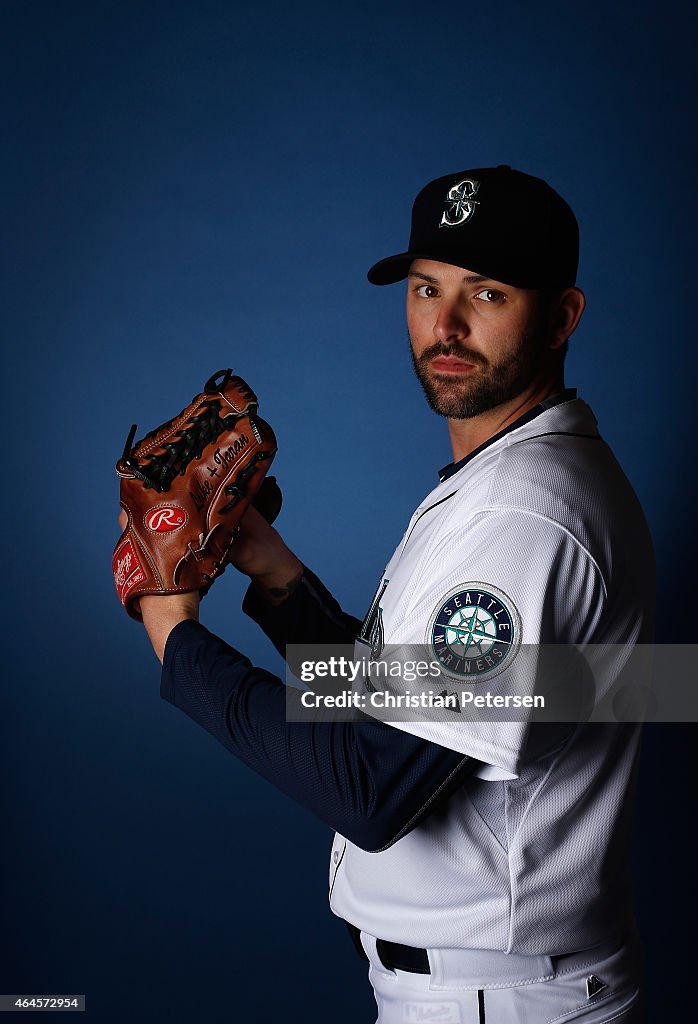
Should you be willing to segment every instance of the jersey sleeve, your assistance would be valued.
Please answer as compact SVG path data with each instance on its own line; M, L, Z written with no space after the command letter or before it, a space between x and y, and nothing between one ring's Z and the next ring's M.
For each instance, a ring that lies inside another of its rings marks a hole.
M284 601L277 605L270 604L252 583L248 589L243 602L243 611L253 619L264 631L283 658L287 644L325 643L330 644L353 644L361 625L361 621L343 611L336 599L312 571L304 566L304 572L297 587Z
M392 579L405 591L401 601L393 605L393 619L385 624L388 645L419 645L441 665L448 689L458 693L466 686L481 694L495 689L499 694L533 692L544 645L590 644L604 613L607 587L591 554L566 530L554 521L520 510L499 510L482 512L436 539L408 580ZM448 721L414 720L392 721L395 727L462 752L510 775L518 775L530 727L525 711L514 721L474 720L465 714L451 715Z
M362 849L372 852L389 847L412 829L462 785L473 764L464 754L397 730L388 725L361 717L361 721L287 721L287 699L300 701L300 692L286 688L279 678L253 665L246 657L196 622L187 619L172 630L166 643L160 695L213 735L228 751Z

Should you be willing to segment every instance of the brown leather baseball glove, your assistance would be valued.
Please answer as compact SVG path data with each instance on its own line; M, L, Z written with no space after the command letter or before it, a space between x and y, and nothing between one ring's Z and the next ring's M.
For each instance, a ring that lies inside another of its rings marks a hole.
M276 451L276 440L271 427L257 416L257 398L245 382L229 369L214 374L195 398L177 417L152 431L132 447L137 425L132 427L115 470L120 478L120 503L129 519L113 553L112 568L119 598L131 617L141 621L137 598L145 594L171 594L198 591L203 595L226 567L226 559L243 514L259 490ZM280 506L280 491L267 485L263 513L272 519Z

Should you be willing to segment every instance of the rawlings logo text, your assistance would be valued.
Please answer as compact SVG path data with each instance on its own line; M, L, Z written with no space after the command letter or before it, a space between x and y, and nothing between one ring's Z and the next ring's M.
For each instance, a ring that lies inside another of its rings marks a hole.
M112 560L113 575L118 594L122 602L125 603L129 593L136 585L145 581L145 575L131 540L127 538L114 553Z
M114 573L115 584L120 588L124 583L130 570L132 563L132 556L130 552L127 552L124 557L118 560L116 569Z

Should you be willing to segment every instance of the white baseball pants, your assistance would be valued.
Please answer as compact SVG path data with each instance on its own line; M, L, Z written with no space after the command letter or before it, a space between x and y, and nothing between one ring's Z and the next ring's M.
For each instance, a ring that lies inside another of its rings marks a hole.
M385 968L377 955L375 938L361 932L361 941L370 962L369 975L378 1006L377 1024L551 1024L644 1024L641 990L641 960L638 943L634 938L623 944L611 943L578 953L557 957L527 957L480 950L428 950L431 973L427 975Z

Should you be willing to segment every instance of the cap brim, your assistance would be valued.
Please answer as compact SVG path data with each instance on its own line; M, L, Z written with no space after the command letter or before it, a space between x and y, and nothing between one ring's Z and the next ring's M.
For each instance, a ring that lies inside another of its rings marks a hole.
M526 283L507 279L511 275L502 276L502 270L496 258L491 255L487 258L482 252L476 253L463 252L462 248L456 253L419 251L419 252L410 251L394 255L381 260L370 268L367 274L369 282L375 285L389 285L405 279L408 275L411 264L418 259L429 260L463 268L492 279L520 287L533 287Z
M523 289L533 289L546 286L564 288L574 285L574 278L568 275L555 280L547 280L544 284L536 278L530 277L523 272L514 274L509 267L504 267L495 254L469 253L461 251L457 254L421 252L405 252L383 259L371 267L367 274L369 282L375 285L389 285L405 279L408 275L411 264L418 259L430 260L464 268L474 273L508 285Z
M369 282L375 285L386 285L395 283L407 277L411 263L421 256L409 252L405 252L388 257L378 262L371 267L367 274Z

